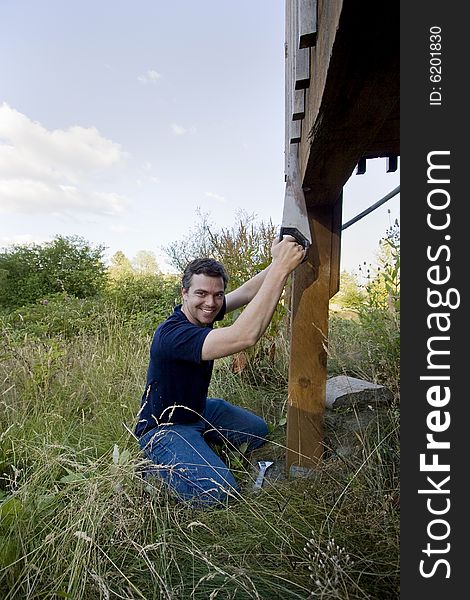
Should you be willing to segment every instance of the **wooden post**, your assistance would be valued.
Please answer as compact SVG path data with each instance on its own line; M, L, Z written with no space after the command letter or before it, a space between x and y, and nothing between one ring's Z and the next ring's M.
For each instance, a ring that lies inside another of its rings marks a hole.
M313 241L309 254L309 259L294 271L292 282L290 357L289 371L287 425L287 449L286 464L288 471L292 465L308 468L313 468L318 465L323 453L323 416L325 407L327 368L328 317L330 295L334 290L339 258L338 241L340 234L338 230L338 212L341 208L340 200L335 206L325 205L308 211Z

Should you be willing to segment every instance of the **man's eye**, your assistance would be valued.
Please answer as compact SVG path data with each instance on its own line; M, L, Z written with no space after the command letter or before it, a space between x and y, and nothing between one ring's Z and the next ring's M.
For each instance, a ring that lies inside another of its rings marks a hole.
M197 291L196 290L195 295L203 297L201 296L204 296L204 292L200 291Z
M222 299L224 297L224 293L220 293L216 294L217 298Z

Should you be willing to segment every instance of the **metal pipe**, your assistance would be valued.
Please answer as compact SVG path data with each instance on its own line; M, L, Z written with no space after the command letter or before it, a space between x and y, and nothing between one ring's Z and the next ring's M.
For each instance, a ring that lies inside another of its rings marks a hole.
M381 199L372 205L367 209L357 215L343 225L341 229L343 230L347 228L377 208L396 195L400 192L400 186L397 187Z

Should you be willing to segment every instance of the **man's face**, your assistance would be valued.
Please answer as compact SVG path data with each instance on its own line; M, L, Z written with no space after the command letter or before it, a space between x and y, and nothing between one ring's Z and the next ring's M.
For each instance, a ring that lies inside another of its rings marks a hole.
M222 307L224 298L224 283L222 277L212 277L202 274L193 274L189 288L182 288L183 302L182 311L191 323L205 327L213 322Z

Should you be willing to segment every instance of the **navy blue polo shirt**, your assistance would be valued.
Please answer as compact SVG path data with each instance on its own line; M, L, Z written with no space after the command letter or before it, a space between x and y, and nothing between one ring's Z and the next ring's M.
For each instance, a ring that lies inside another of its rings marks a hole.
M138 420L135 430L136 436L140 437L149 430L163 423L189 423L197 421L204 411L213 367L213 360L205 361L201 359L202 347L206 337L212 329L212 325L204 327L191 323L181 310L181 305L178 305L170 317L157 328L154 334L150 350L150 357L145 390L142 397ZM215 320L221 320L225 313L225 301Z

